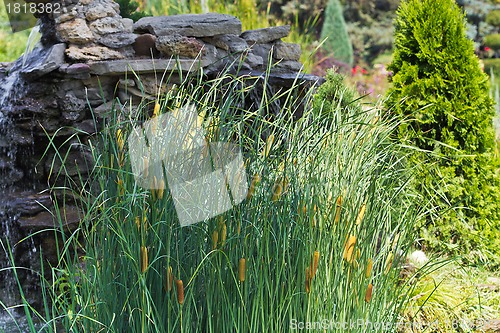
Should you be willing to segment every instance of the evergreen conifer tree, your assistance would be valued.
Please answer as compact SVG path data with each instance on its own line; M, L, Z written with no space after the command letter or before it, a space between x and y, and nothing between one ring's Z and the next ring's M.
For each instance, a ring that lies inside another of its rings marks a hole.
M487 75L480 69L479 60L475 55L472 41L466 39L465 16L453 0L404 0L399 7L395 24L395 39L393 60L389 67L392 72L392 87L388 93L387 107L407 120L399 128L399 137L409 139L414 146L429 152L414 156L423 167L417 186L426 202L431 203L436 209L423 224L422 235L428 240L431 247L440 248L445 244L455 254L485 254L490 259L499 260L500 250L500 182L497 174L498 166L493 156L494 136L492 121L494 114L494 104L489 95L489 83ZM481 257L473 255L472 259Z
M321 34L321 40L327 38L322 47L328 52L333 53L334 58L340 61L348 64L352 66L353 64L353 50L351 42L348 35L345 20L344 20L342 7L339 0L329 0L326 9Z

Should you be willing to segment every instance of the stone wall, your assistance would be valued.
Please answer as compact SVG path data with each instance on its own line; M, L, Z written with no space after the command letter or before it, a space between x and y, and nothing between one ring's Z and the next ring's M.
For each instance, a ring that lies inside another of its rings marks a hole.
M268 67L272 66L268 87L261 88L275 90L291 86L299 74L301 85L315 84L319 78L301 73L300 46L281 41L291 32L289 25L242 32L241 22L235 17L216 13L143 18L135 23L119 15L119 6L111 0L67 0L63 7L64 11L56 15L45 14L41 18L41 44L30 53L13 63L0 63L0 228L19 231L11 243L35 231L55 226L52 216L47 210L53 206L54 194L48 190L54 181L53 176L61 170L61 164L53 162L54 150L46 150L49 142L62 147L67 163L63 174L76 177L87 174L92 163L85 145L87 138L98 130L99 118L104 117L115 101L125 104L155 99L162 87L159 81L165 71L173 73L169 82L179 81L181 76L202 72L207 79L215 77L222 71L228 71L236 75L246 75L259 80ZM68 201L64 216L67 226L78 224L80 211ZM45 253L53 252L54 237L39 236L33 239L35 248L43 245ZM31 260L22 251L18 251L18 261L22 265Z

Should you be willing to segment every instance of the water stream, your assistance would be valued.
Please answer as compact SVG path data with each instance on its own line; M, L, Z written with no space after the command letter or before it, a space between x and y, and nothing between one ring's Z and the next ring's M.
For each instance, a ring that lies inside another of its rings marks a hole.
M28 250L29 256L37 248L29 249L34 246L29 241L18 244L21 236L15 222L19 214L10 208L10 202L15 193L20 193L19 180L23 178L23 173L16 167L16 157L18 150L14 138L14 125L8 114L9 109L13 103L22 96L20 81L19 67L19 59L10 70L8 74L0 72L0 332L28 332L20 304L22 304L19 292L19 288L12 267L12 259L18 257L19 252ZM34 252L33 259L37 260Z

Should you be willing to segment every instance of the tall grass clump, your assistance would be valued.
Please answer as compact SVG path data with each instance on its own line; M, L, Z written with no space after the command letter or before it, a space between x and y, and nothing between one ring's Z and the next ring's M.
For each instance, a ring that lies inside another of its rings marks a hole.
M421 235L425 240L424 246L437 251L443 250L452 255L465 255L469 262L496 265L500 262L500 208L498 162L493 153L494 137L492 118L495 114L493 102L489 95L488 75L482 72L471 41L466 38L464 14L453 0L406 0L401 3L395 23L395 46L393 60L389 67L393 73L387 106L396 114L407 119L399 128L400 138L417 147L422 152L415 155L414 160L424 166L418 177L417 189L434 210L421 224Z
M305 91L296 84L291 88L272 92L267 77L236 77L225 73L211 80L190 76L151 102L145 101L135 109L117 102L105 119L102 129L88 144L95 164L89 179L67 187L79 198L84 213L77 237L68 238L59 265L53 268L56 277L51 285L52 302L46 307L53 321L72 332L286 332L308 327L336 332L382 332L393 326L405 301L399 275L406 251L412 240L412 227L416 218L415 199L408 186L412 172L404 167L405 150L391 139L396 123L384 117L375 109L363 109L351 90L344 86L342 78L330 71L324 86ZM167 179L157 179L151 188L142 188L134 177L127 140L145 122L167 113L185 112L188 105L198 111L198 120L207 142L229 142L240 148L244 157L248 188L245 200L228 211L199 223L181 227Z

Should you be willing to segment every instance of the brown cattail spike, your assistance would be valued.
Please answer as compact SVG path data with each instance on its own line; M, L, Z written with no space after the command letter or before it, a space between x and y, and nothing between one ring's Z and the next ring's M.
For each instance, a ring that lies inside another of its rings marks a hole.
M392 250L391 252L389 252L388 256L385 262L385 268L384 273L387 274L392 266L393 261L394 257Z
M344 260L345 260L350 263L352 262L353 258L354 249L356 241L356 236L351 235L346 242L343 255Z
M217 247L218 243L218 232L216 229L212 234L212 248L214 251Z
M356 225L359 225L363 219L363 218L365 214L366 209L366 205L364 202L360 208L358 215L356 219Z
M310 267L306 267L305 276L306 274L305 281L305 287L306 293L308 293L310 292L311 278L312 280L311 276Z
M118 147L120 152L123 151L125 143L123 136L123 133L121 129L119 127L116 132L116 138Z
M272 135L269 135L266 141L265 145L261 154L264 157L268 157L271 150L272 146L274 142L274 134L270 134Z
M173 282L174 276L173 277L172 267L170 266L169 265L167 273L166 286L167 291L169 292L171 291L173 286Z
M343 200L342 195L341 195L337 197L336 203L335 218L335 222L338 223L340 219L341 213L342 202Z
M141 272L143 273L147 270L148 266L148 251L146 247L145 246L141 246L140 250L140 254Z
M183 281L179 279L175 281L177 292L177 299L179 304L182 305L184 302L184 290Z
M151 192L153 200L156 200L156 190L158 182L158 181L156 177L157 176L153 176L152 182Z
M239 259L238 272L239 280L240 282L244 282L245 280L246 264L246 260L245 258L241 258Z
M273 202L277 201L280 197L283 191L283 181L279 180L274 184L273 189L273 193L272 200Z
M221 229L221 246L224 246L226 240L227 234L227 228L225 223L224 223Z
M373 287L372 283L369 283L365 295L365 300L368 304L371 301L373 292Z
M153 116L155 117L159 115L160 113L160 104L157 102L156 102L154 107Z
M315 251L313 255L312 269L311 274L311 278L313 278L316 274L319 262L320 255L319 251Z
M256 173L253 177L253 178L250 184L247 194L247 199L249 199L254 195L256 188L260 182L261 178L260 178L259 174Z
M159 200L162 200L164 193L165 184L163 179L162 179L158 182L157 186L158 184L157 192L157 196Z
M119 195L122 196L124 195L124 191L125 191L123 180L118 176L117 175L117 179L118 191Z
M371 275L372 270L373 266L373 261L370 257L370 259L368 259L365 275L366 278L369 278Z

